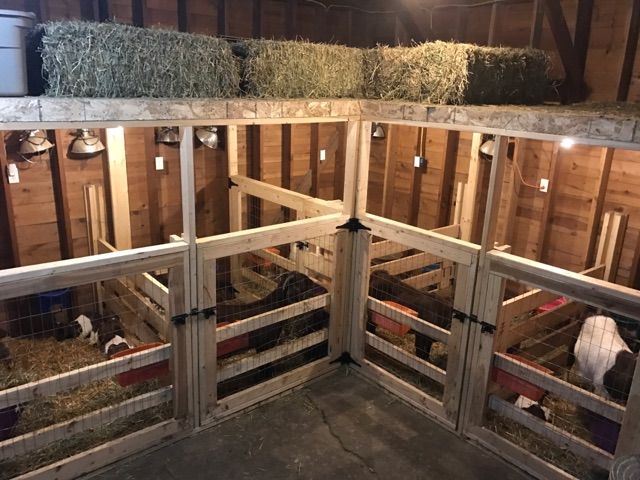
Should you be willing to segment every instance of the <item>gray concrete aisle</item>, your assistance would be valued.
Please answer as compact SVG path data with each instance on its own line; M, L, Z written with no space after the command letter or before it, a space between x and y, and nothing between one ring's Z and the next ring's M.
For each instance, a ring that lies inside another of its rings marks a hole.
M426 479L464 480L476 479L525 480L529 477L495 457L465 442L382 390L353 374L349 375L341 370L300 390L199 434L131 460L121 462L91 478L96 479L140 480L213 479Z

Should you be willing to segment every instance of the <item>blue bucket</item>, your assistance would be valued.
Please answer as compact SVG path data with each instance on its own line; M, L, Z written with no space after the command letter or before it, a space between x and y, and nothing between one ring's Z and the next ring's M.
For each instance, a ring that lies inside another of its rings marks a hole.
M57 305L64 309L71 308L71 297L69 287L64 289L54 290L38 294L38 313L45 314L52 311L52 307Z

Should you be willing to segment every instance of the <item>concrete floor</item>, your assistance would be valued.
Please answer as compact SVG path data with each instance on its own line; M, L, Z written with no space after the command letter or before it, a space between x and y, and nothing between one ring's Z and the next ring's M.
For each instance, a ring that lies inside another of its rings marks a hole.
M531 478L497 458L463 441L386 392L353 374L347 375L345 370L341 370L300 390L199 434L147 454L117 464L90 478L127 480L226 479L435 479L442 480L477 479L524 480Z

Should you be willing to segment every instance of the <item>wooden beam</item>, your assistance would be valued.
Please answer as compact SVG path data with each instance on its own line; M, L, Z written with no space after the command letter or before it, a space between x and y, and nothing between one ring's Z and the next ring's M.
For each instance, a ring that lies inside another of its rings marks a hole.
M92 1L84 1L80 2L80 15L82 20L92 21L96 19L94 7L94 2Z
M468 9L465 7L458 7L456 10L456 16L455 29L454 33L453 40L457 42L464 42L466 37L467 32L468 20Z
M640 0L633 0L632 8L630 17L624 57L620 75L617 97L617 101L627 101L635 63L638 41L640 34Z
M628 401L626 407L627 414L624 418L621 429L615 454L616 458L626 455L636 455L640 453L639 449L640 441L640 419L638 415L634 415L640 408L640 368L635 368L634 374Z
M430 38L431 32L425 17L422 13L422 2L419 0L399 0L400 11L398 17L403 24L407 33L411 39L417 42L423 42Z
M452 206L452 200L456 169L458 147L459 143L459 132L446 130L445 134L444 147L442 157L442 170L438 192L438 201L437 203L439 207L436 222L437 227L449 226Z
M490 19L488 36L487 43L488 46L493 46L495 43L495 37L497 22L499 3L493 3L491 9L491 14Z
M417 226L419 217L420 203L422 188L422 177L428 168L426 164L426 158L425 159L425 165L418 167L413 166L412 173L412 183L410 191L410 202L408 214L408 219L407 223L411 225ZM424 153L427 133L427 129L421 126L418 130L418 142L416 150L416 154L422 157L427 157Z
M573 43L570 31L568 26L559 0L544 0L545 14L557 47L566 75L565 101L570 103L581 100L584 96L583 79L583 70L580 65L580 61Z
M320 160L319 149L320 151L319 138L319 124L315 123L310 126L310 155L309 159L310 165L310 169L312 173L312 183L310 195L313 197L318 197L319 193L319 180Z
M543 26L544 14L543 0L534 0L533 5L533 10L530 30L529 45L530 48L539 48L540 44Z
M590 210L588 218L587 234L589 237L585 254L584 268L592 266L595 258L597 241L599 230L600 219L602 215L613 157L615 150L610 148L603 148L601 152L599 170L599 175L591 202Z
M388 124L386 129L385 142L386 140L385 159L385 164L383 184L382 215L383 216L388 218L392 216L393 206L394 201L395 183L396 158L392 151L392 146L394 139L395 132L397 127L391 124Z
M188 32L188 0L177 0L178 29L181 32Z
M50 142L56 144L55 148L49 150L50 154L50 163L57 222L58 226L58 234L60 243L61 257L63 259L73 258L73 241L71 227L71 221L70 208L68 200L67 181L64 160L66 156L62 146L63 144L62 132L59 130L46 132Z
M461 239L478 243L480 240L479 236L480 230L476 220L476 210L478 206L477 197L482 179L482 175L483 167L479 149L482 144L483 136L479 133L473 133L471 148L471 155L468 174L467 181L464 191L463 203L461 209L461 218L460 222L461 228Z
M2 232L6 232L6 240L11 253L10 267L17 267L21 264L20 259L14 211L10 185L8 181L8 162L5 142L4 131L0 136L0 210L4 211L0 218L4 219Z
M111 14L110 16L109 0L98 0L98 21L100 22L104 22L111 18Z
M263 162L262 154L263 140L260 124L247 127L247 131L250 136L251 153L250 160L248 167L248 176L253 179L262 180ZM253 196L249 196L247 204L248 211L247 219L249 228L257 228L262 226L262 203L261 199Z
M228 29L227 0L217 0L217 32L218 36L226 36L229 34Z
M523 170L523 164L526 157L524 153L526 143L526 139L517 138L515 141L511 172L511 187L507 193L507 205L504 220L502 236L499 241L503 245L511 245L513 241L517 211L522 183L517 169Z
M253 0L252 9L252 36L255 38L260 38L262 35L262 4L261 0Z
M346 159L346 143L347 127L346 123L340 123L338 126L338 147L336 152L334 172L334 190L333 199L343 199L344 189L344 182Z
M543 261L545 257L544 255L546 246L550 233L552 221L551 213L553 210L555 195L557 191L555 184L559 173L559 167L560 145L558 142L554 142L550 163L549 176L549 183L547 193L545 194L543 208L540 220L540 227L536 247L536 260Z
M157 244L167 242L169 238L163 238L162 233L160 213L160 198L159 177L162 173L155 170L155 158L158 153L158 147L155 141L155 133L154 128L147 127L144 131L144 148L145 153L144 158L146 170L147 201L149 220L149 231L152 244Z
M579 0L577 9L574 39L574 46L580 68L583 73L585 71L590 39L592 19L593 14L594 0Z
M114 245L118 250L122 250L132 248L129 198L124 131L122 127L106 128L106 139L108 172L110 193L111 208L113 219L113 229Z
M285 21L285 37L290 40L295 39L297 31L297 14L298 0L286 0Z
M291 179L292 173L291 169L292 165L293 137L292 126L291 124L284 124L281 128L281 135L282 139L281 143L282 147L281 154L281 184L284 189L290 190L292 184ZM284 220L286 222L290 221L292 217L290 208L282 207Z
M139 27L144 27L144 0L132 0L131 4L132 12L132 25Z

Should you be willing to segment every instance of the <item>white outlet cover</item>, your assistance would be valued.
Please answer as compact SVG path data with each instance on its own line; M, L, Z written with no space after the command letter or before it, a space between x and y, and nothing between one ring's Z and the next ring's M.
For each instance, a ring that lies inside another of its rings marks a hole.
M19 172L16 163L12 163L7 165L7 171L8 183L13 184L19 183Z
M549 179L543 178L540 181L540 191L542 192L546 192L548 191L549 183Z
M157 156L159 157L155 157L155 169L158 170L164 170L164 158L161 156Z
M320 161L325 161L326 159L326 151L325 149L321 149L320 152Z
M420 168L422 165L422 157L420 156L414 156L414 167L416 168Z

